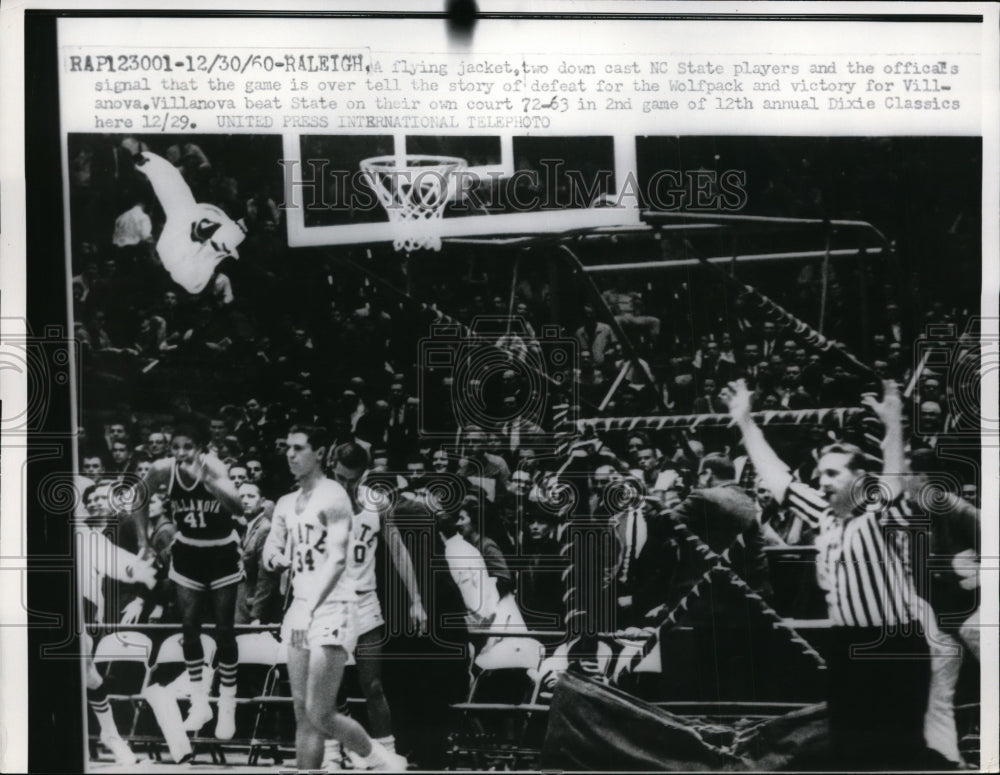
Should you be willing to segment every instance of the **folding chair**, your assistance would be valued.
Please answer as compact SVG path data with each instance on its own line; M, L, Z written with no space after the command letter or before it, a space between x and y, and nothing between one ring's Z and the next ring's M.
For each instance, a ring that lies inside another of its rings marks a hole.
M174 685L183 698L190 695L190 686L186 676L186 665L183 653L183 634L177 633L166 638L162 643L155 657L150 676L150 682L165 685ZM216 651L216 643L208 634L202 633L200 637L204 656L204 668L202 680L210 683L213 676L212 666Z
M226 745L247 746L254 753L256 736L263 696L267 691L273 671L278 659L279 643L270 632L242 634L236 637L238 652L237 683L236 731L232 740L227 741ZM213 683L212 702L218 702L219 677L217 673Z
M271 632L261 632L240 635L236 637L238 652L238 672L237 698L249 699L261 696L268 687L268 682L280 657L281 646Z
M472 677L468 699L469 703L506 703L514 705L533 702L537 694L537 673L545 653L544 647L539 641L529 638L512 637L503 639L487 651L476 656L470 646L472 667L470 671Z
M254 735L252 740L248 765L257 765L263 751L267 750L275 763L280 763L287 755L294 756L294 744L296 727L290 682L287 664L287 645L277 644L274 663L267 676L260 696L253 698L253 702L257 705L258 711L254 724Z
M104 636L96 646L93 659L95 667L102 677L115 720L116 726L126 738L134 733L139 711L141 696L149 678L150 670L149 663L154 648L151 639L143 633L128 631L122 631Z
M539 671L545 652L544 646L533 638L504 638L478 656L470 646L470 687L467 701L451 707L461 715L461 731L455 738L454 763L456 767L529 769L534 765L538 751L525 746L526 735L533 718L547 709L536 704L539 687Z
M148 684L158 684L171 688L177 697L182 715L186 713L189 704L190 688L182 646L184 635L177 633L166 638L159 647L149 673ZM138 741L147 743L150 747L159 746L164 742L151 708L143 700L136 724L135 733ZM210 668L216 652L216 643L209 635L202 633L201 638L205 664L202 679L210 687L214 671Z

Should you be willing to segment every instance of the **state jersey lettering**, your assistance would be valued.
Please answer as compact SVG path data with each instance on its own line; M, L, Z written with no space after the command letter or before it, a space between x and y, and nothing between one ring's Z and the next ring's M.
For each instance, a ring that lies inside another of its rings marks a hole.
M171 474L167 492L167 496L173 518L178 530L177 538L183 542L187 539L197 542L226 543L237 540L232 516L206 487L201 476L190 486L183 483L176 461L172 459Z
M367 487L360 485L358 489L358 499L359 510L353 514L348 557L348 572L353 580L358 594L376 591L376 557L377 541L381 531L381 518L377 505L377 496Z
M218 264L229 255L238 258L237 248L245 238L245 230L217 206L197 202L178 169L165 159L153 153L145 152L136 157L136 168L148 178L167 218L156 246L158 256L173 280L192 294L198 294L208 285Z
M345 520L350 520L352 510L349 497L344 489L332 480L325 478L318 482L302 506L300 513L296 513L296 505L302 493L301 489L280 498L275 507L275 522L283 518L291 548L291 561L293 594L296 599L308 600L316 587L322 583L321 572L330 555L331 548L328 544L326 521L319 516L324 511L340 514ZM346 569L325 601L350 601L356 598L355 586Z

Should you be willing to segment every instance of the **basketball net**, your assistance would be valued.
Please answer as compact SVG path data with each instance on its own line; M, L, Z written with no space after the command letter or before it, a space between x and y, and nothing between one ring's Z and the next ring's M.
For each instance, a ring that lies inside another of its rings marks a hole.
M409 252L419 249L441 250L441 222L446 203L454 197L456 173L466 167L466 160L454 157L407 155L403 157L383 156L361 160L360 167L366 181L378 197L387 214L394 234L393 245L395 250Z

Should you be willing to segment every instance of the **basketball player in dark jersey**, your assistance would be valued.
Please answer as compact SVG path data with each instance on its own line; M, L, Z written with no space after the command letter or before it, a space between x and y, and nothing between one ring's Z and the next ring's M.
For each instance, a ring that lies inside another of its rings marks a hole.
M170 444L171 456L155 462L145 478L145 491L135 512L144 556L148 551L148 496L164 486L177 531L173 545L169 577L175 584L183 631L183 650L191 687L191 707L185 722L185 730L197 731L212 718L207 682L203 680L204 654L201 642L201 607L206 596L210 599L214 615L220 682L216 738L231 739L235 733L237 649L234 631L235 605L238 586L244 575L234 517L242 514L242 504L222 462L204 451L204 437L196 427L180 425L175 431Z

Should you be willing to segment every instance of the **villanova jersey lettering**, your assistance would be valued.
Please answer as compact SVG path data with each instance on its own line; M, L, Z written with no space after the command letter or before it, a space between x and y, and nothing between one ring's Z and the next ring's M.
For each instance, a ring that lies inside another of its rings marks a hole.
M226 538L232 534L233 523L231 514L223 508L221 503L209 492L200 478L190 487L184 485L180 479L175 461L167 494L174 521L180 533L189 538L201 540L213 540Z
M182 511L196 511L204 513L218 513L222 511L221 505L213 496L208 499L201 499L183 498L177 499L174 503L175 510Z

